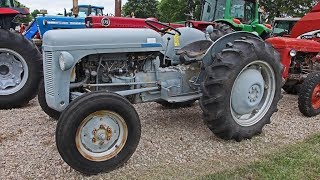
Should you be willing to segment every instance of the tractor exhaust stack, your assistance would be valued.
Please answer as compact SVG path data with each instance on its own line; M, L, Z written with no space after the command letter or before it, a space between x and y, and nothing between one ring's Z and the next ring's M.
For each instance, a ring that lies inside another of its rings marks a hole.
M73 14L76 18L77 17L79 13L78 0L73 0Z
M122 3L121 0L115 0L115 17L121 17L121 7Z

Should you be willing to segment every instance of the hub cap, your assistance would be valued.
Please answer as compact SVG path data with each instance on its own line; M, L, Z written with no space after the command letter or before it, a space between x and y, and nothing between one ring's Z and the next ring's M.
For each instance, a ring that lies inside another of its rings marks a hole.
M318 84L315 88L312 95L312 104L313 108L317 110L318 109L320 108L320 84Z
M82 155L84 157L89 160L96 161L105 161L114 157L121 151L125 144L127 139L128 131L127 125L122 117L116 113L109 111L98 111L88 116L81 124L77 131L76 138L76 142L77 148Z
M234 119L239 125L244 126L251 126L259 122L263 118L270 108L274 98L276 87L275 76L274 72L272 68L268 63L261 61L254 61L245 67L241 72L235 81L232 89L230 101L231 111Z
M25 84L28 78L28 69L27 64L25 60L21 55L14 51L13 50L0 48L0 95L8 95L13 94L17 92L24 87Z

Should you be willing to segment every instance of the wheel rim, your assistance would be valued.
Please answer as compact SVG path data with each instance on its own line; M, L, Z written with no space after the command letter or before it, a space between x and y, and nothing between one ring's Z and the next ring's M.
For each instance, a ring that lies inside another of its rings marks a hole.
M317 110L318 109L320 108L320 84L318 84L315 88L312 95L312 104L313 108Z
M274 71L271 66L267 62L257 60L249 64L244 68L242 70L235 81L231 92L230 107L233 118L236 122L238 124L246 127L254 125L257 123L265 116L272 104L276 90L276 86L275 75Z
M29 75L28 67L26 62L24 58L18 53L12 50L3 48L0 48L0 95L10 95L15 93L22 89L26 83Z
M87 159L93 161L105 161L110 159L117 155L121 151L125 144L127 140L128 130L127 126L124 120L121 116L114 112L108 111L98 111L91 114L82 122L77 131L76 136L76 145L79 152Z

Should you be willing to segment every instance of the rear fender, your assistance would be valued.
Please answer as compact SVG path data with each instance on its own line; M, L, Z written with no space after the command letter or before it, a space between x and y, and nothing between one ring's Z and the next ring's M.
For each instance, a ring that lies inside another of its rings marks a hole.
M252 37L260 39L262 41L263 41L260 37L252 33L246 32L240 32L242 31L238 32L230 33L220 38L211 45L211 46L206 53L203 59L203 63L205 67L210 65L213 63L212 60L212 56L222 51L226 47L227 43L233 42L242 38L243 37Z
M254 34L249 32L244 32L240 31L238 32L230 33L220 38L212 44L205 54L202 60L203 62L203 67L207 67L211 65L213 62L213 57L218 53L225 49L226 45L231 42L232 43L236 40L238 40L244 37L251 37L259 39L262 41L263 41L260 37ZM199 84L204 81L202 80L206 77L205 76L204 68L202 68L197 81L197 84Z

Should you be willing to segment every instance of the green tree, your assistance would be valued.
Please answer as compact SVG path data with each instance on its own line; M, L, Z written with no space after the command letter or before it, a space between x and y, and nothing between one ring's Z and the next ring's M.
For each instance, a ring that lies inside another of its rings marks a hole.
M25 16L27 17L20 17L16 20L20 23L30 23L28 22L32 21L33 18L31 14L27 15ZM14 3L15 7L20 8L26 8L30 9L18 1L16 0L14 0Z
M139 18L143 18L154 17L158 18L159 14L158 15L157 7L159 3L157 0L128 0L126 4L124 4L122 8L123 14L125 16L130 16L132 12L134 13L135 17Z
M34 10L31 14L33 18L37 17L38 14L40 14L40 11L36 9L37 10Z
M187 15L185 14L189 14L188 5L186 0L161 0L160 5L159 3L158 9L160 16L160 21L167 22L172 22L183 21L187 19Z
M317 0L302 0L304 1L298 0L290 0L292 1L284 0L260 0L260 5L265 7L265 11L269 16L269 21L273 20L275 16L276 17L284 17L288 16L297 17L301 17L311 10L314 5L319 1Z
M160 20L164 22L173 22L184 21L189 19L200 20L202 6L201 1L203 0L161 0L159 4L158 9L160 16Z

